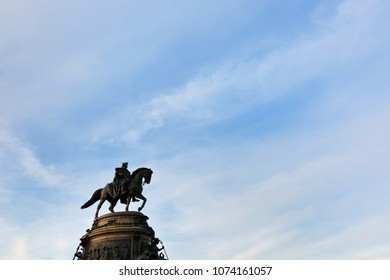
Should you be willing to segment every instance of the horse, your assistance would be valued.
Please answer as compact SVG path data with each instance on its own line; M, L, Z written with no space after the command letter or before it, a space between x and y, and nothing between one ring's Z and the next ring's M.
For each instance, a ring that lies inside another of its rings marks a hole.
M95 219L97 219L99 211L102 205L106 200L110 202L110 206L109 208L110 212L114 212L114 208L119 200L126 205L125 211L128 211L131 200L136 201L140 201L136 199L138 198L143 201L141 206L138 209L140 212L144 207L147 200L142 194L144 184L150 184L153 171L148 168L142 167L137 169L132 173L130 182L126 186L125 190L120 196L114 197L111 196L109 190L112 186L113 183L108 183L106 186L95 191L90 199L85 204L81 206L81 209L84 209L92 205L100 199L95 215Z

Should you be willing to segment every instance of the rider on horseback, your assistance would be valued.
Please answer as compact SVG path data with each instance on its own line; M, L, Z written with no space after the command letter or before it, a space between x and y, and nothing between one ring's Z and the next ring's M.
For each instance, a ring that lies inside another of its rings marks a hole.
M121 167L119 167L115 168L115 175L113 181L113 187L112 194L113 192L113 197L120 197L121 203L126 203L126 198L122 197L128 192L127 187L131 180L131 174L129 170L127 169L128 165L128 163L127 162L123 162ZM135 202L140 201L133 197L133 202Z
M113 192L113 197L121 196L121 195L126 193L127 191L127 184L130 182L131 178L131 174L129 170L127 169L128 165L128 163L127 162L123 162L121 167L119 167L115 168L115 176L113 180L114 185Z

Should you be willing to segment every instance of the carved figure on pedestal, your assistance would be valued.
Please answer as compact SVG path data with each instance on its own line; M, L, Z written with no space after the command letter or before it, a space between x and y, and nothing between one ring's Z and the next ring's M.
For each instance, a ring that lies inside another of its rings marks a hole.
M89 207L99 200L100 200L95 214L95 219L97 218L100 209L102 205L106 200L110 202L109 210L114 213L114 208L119 200L126 205L125 211L128 211L129 205L132 199L135 201L140 201L136 199L138 198L142 200L142 205L138 208L138 212L142 210L147 200L143 195L143 184L150 184L153 171L151 169L143 167L135 170L131 173L127 170L127 163L123 163L121 168L116 168L116 171L113 183L108 183L106 186L95 191L89 201L80 207L83 209Z
M163 246L160 248L159 249L157 245L161 242L160 241L158 238L153 238L153 239L150 245L148 245L146 249L143 252L138 258L138 260L164 260L164 254L160 253L158 253L166 248Z

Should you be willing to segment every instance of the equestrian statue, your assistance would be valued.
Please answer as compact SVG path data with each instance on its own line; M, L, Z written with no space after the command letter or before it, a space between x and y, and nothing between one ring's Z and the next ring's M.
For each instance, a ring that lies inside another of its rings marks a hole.
M135 170L131 173L127 170L128 163L124 162L121 167L115 168L115 176L112 183L108 183L106 186L95 191L90 199L80 208L83 209L88 207L99 201L95 215L95 219L97 219L99 211L102 205L106 200L110 202L109 209L112 213L119 199L121 203L126 204L125 212L126 210L127 212L131 201L138 202L140 198L143 201L141 206L138 208L138 212L142 210L147 200L142 193L144 184L148 184L150 183L153 171L148 168L142 167Z

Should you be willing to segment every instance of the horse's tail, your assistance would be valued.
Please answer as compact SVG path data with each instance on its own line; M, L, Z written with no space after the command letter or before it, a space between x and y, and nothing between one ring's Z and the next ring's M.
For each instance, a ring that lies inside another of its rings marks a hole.
M96 190L93 194L91 198L83 205L82 204L81 209L87 208L88 207L92 205L99 200L100 200L102 189L103 191L103 188L99 188L101 189Z

